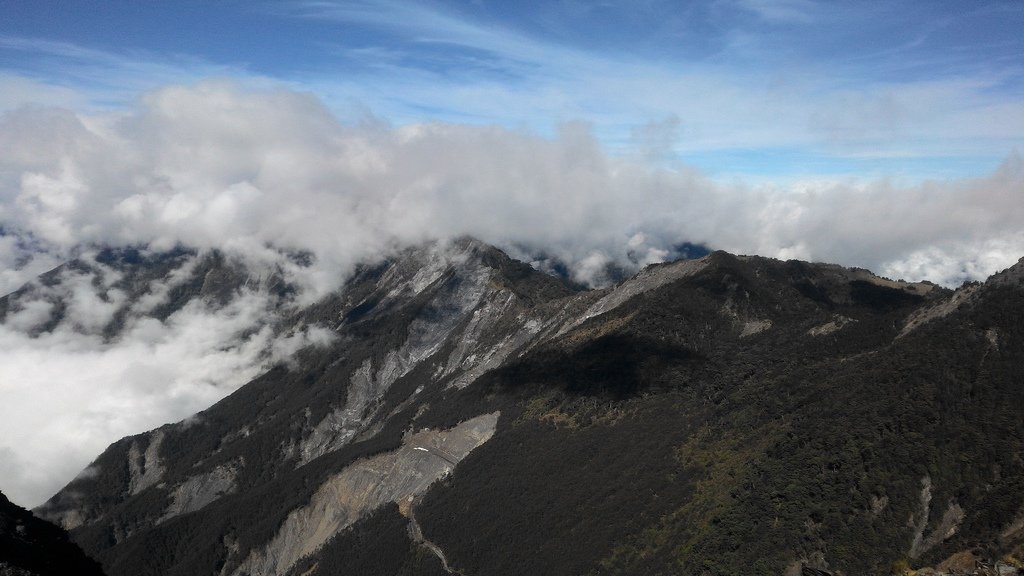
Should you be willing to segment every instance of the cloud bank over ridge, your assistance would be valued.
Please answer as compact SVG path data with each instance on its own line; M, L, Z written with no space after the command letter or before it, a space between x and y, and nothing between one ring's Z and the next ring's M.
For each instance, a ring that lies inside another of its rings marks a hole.
M905 279L926 279L952 285L989 275L1024 256L1024 159L1012 152L995 172L981 178L902 185L892 181L816 181L783 185L759 185L714 181L691 167L609 155L582 122L565 124L554 139L499 127L428 123L393 126L371 117L359 124L342 124L314 95L282 89L247 89L230 82L213 81L187 86L172 86L144 95L130 108L90 113L58 108L19 108L0 115L0 293L9 293L45 269L95 246L217 249L257 267L280 265L303 290L306 301L338 286L357 262L375 259L402 245L469 234L523 257L541 254L562 260L579 282L599 282L606 263L634 267L668 258L680 242L700 243L738 253L835 262ZM195 413L245 382L263 365L300 345L324 340L313 333L282 337L264 329L265 296L249 293L225 309L187 308L164 320L139 321L110 343L97 335L118 295L97 298L93 278L69 278L72 322L40 335L31 332L51 314L45 303L26 307L0 325L0 477L7 479L2 489L29 505L46 498L111 440ZM305 251L316 255L312 268L289 266L281 251Z
M950 283L987 274L1014 261L1024 247L1020 234L1024 228L1024 162L1013 152L993 174L972 180L929 182L904 186L882 180L796 183L787 187L718 183L687 167L664 168L606 154L584 124L565 124L554 139L501 128L432 123L394 127L372 119L357 125L342 124L312 95L279 89L249 91L227 82L170 87L148 94L130 109L92 115L57 109L20 109L5 114L0 122L0 222L4 229L53 250L66 251L83 244L215 247L259 257L269 246L313 251L320 260L325 288L357 261L372 257L390 246L467 233L501 246L543 250L575 264L598 255L614 261L639 248L652 261L677 242L699 242L735 252L830 261ZM0 250L8 270L17 251L9 238Z

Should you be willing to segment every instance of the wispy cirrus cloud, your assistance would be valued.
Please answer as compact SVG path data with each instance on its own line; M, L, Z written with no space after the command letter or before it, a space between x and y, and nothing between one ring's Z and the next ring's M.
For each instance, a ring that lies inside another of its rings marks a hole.
M809 0L744 0L685 4L653 0L627 8L601 5L545 4L508 12L493 4L418 3L395 0L328 1L297 0L265 4L218 17L237 16L239 32L207 52L148 47L94 48L80 42L0 33L0 69L42 84L71 88L104 105L127 102L142 90L214 76L258 84L274 83L317 93L336 113L353 118L370 114L398 124L430 120L500 125L553 136L559 124L572 120L589 121L596 136L617 155L642 153L632 136L638 128L667 117L679 118L678 137L662 159L694 163L715 176L794 177L834 174L889 173L908 178L980 175L1024 142L1024 73L1018 57L1024 47L1011 23L1024 20L1009 3L964 9L943 2L929 8L868 3L824 7ZM809 159L770 167L763 160L784 155ZM269 55L277 45L290 59ZM270 28L272 36L255 34Z
M505 58L509 62L538 62L551 54L544 51L545 46L542 42L498 24L484 25L433 6L394 0L361 0L353 2L301 1L281 4L273 11L284 16L336 21L340 23L352 23L390 30L408 42L425 45L433 44L455 46ZM559 49L560 55L564 55L565 49Z
M0 69L1 102L5 109L52 104L59 97L65 105L72 101L81 108L87 105L94 108L122 106L135 98L141 93L168 84L195 82L203 78L228 76L258 81L260 77L236 66L213 63L201 57L187 53L159 54L141 50L112 51L99 49L64 41L31 37L0 35L0 54L7 54ZM19 86L32 88L19 90Z
M736 0L736 6L754 13L765 20L771 22L778 22L808 24L815 20L815 14L823 10L817 3L810 0Z
M524 125L544 133L553 119L592 118L596 135L619 152L632 150L631 132L652 120L672 116L680 118L680 135L673 150L682 158L718 151L726 152L711 171L745 173L742 163L730 171L722 169L742 151L755 160L759 150L799 148L811 156L831 156L833 165L849 171L891 169L892 164L872 164L872 160L914 156L919 161L904 173L913 177L928 163L938 176L972 158L975 171L1022 144L1024 95L1009 88L1022 78L1015 66L997 70L919 41L911 46L896 31L876 30L869 50L855 30L879 20L921 30L922 37L935 34L928 22L914 26L906 20L920 16L843 7L828 11L807 0L750 1L712 4L705 12L689 13L696 28L705 20L714 31L703 34L710 46L722 39L716 53L695 57L675 43L669 30L653 25L649 34L665 41L655 50L589 50L572 38L552 37L521 25L516 27L450 8L371 0L357 3L305 2L290 4L280 14L380 30L390 44L389 75L362 74L357 69L351 81L314 82L322 93L367 94L360 98L384 103L383 115L404 120L429 115L442 119ZM812 26L807 40L797 40L745 22L742 13L752 13L770 24ZM459 67L459 60L473 55L488 65ZM660 4L647 10L663 10L671 21L672 8ZM736 34L749 39L746 46L735 45ZM899 77L915 61L915 74ZM849 44L841 53L835 44Z

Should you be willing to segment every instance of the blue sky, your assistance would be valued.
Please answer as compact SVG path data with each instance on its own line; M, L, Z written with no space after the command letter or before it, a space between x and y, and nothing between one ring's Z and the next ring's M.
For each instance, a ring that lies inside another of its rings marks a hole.
M584 121L611 154L648 156L663 164L684 163L720 179L784 181L803 178L850 176L915 180L968 177L989 173L1024 140L1024 2L918 2L779 0L717 0L697 2L521 2L465 1L405 2L400 0L263 2L215 2L0 1L0 82L7 84L0 105L7 109L28 103L100 108L121 106L162 85L225 77L256 85L279 84L318 95L338 116L350 122L372 117L397 125L430 120L497 125L551 136L563 122Z

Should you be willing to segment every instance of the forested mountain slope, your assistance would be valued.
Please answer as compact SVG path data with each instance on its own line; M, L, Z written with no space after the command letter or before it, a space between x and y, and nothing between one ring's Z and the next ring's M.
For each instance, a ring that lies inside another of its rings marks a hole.
M103 576L100 564L85 555L80 548L70 541L66 532L59 527L35 517L28 511L12 503L0 492L0 576Z
M610 289L581 291L467 238L450 245L428 244L362 268L341 290L308 307L281 314L277 329L319 325L333 332L330 344L306 347L196 417L112 444L85 473L38 510L60 524L113 575L172 574L781 574L805 567L848 574L888 574L893 564L934 565L955 554L983 560L1021 558L1024 540L1024 263L981 283L951 291L928 283L908 284L843 267L713 253L698 259L652 266Z

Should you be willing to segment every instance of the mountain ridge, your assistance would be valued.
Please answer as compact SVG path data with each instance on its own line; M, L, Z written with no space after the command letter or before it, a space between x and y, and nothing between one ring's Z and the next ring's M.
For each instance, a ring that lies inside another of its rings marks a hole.
M94 462L95 473L76 480L37 511L62 525L113 574L253 574L328 573L329 564L355 560L334 541L367 542L361 534L379 533L399 545L391 570L497 573L775 573L791 565L850 573L881 573L897 560L922 561L983 543L987 554L1021 547L1000 537L1024 499L1010 472L1020 469L1021 428L990 393L1012 406L1021 392L1010 386L1021 357L1022 261L983 285L951 289L882 279L862 269L714 253L699 258L651 266L613 287L582 292L470 238L446 246L426 245L357 272L343 289L296 313L302 324L331 326L333 343L303 350L190 420L117 442ZM487 439L438 468L425 468L409 438L443 438L485 414L499 414ZM348 495L358 467L381 457L399 462L357 507L320 506L317 494L330 484ZM996 480L972 468L953 467L938 446L960 446L956 453L984 459L1001 470ZM333 527L304 553L282 539L281 527L293 522L297 541L310 542L306 529L329 517ZM910 449L935 461L894 470L890 460ZM972 433L967 424L981 409L1006 416ZM424 473L431 481L411 492L387 488ZM999 486L1008 504L986 504L985 483ZM420 526L418 539L394 533L403 518ZM921 374L943 374L951 389L939 388ZM966 435L940 435L935 417ZM435 563L427 541L444 553L444 563ZM942 350L949 358L925 360L930 350ZM848 427L854 417L872 434ZM580 479L562 486L553 478ZM999 436L998 450L985 444Z

